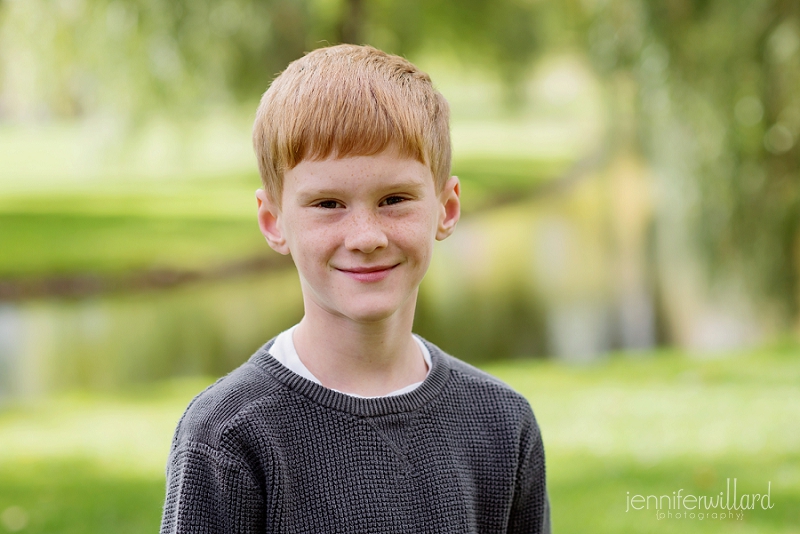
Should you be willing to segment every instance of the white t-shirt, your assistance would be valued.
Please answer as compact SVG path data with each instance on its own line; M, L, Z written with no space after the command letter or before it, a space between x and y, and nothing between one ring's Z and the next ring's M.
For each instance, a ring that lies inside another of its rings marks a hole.
M321 381L311 373L299 358L293 340L293 333L297 325L279 334L269 351L270 355L290 370L306 379L321 385ZM400 395L411 392L424 382L418 381L384 395L373 397L366 397L351 393L340 392L354 397L365 398L375 398L385 396L393 396ZM414 339L417 343L419 347L426 365L427 371L429 373L432 365L430 352L421 339L414 335Z

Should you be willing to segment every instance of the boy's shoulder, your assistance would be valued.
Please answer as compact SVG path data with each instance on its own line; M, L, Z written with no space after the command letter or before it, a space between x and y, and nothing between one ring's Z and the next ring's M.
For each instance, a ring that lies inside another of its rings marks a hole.
M498 378L444 351L436 345L425 339L420 337L423 342L428 348L432 355L437 355L451 372L455 373L475 382L483 384L489 388L507 392L517 396L524 398L517 393L507 384Z
M451 388L476 402L489 403L483 407L501 412L509 412L506 414L517 417L533 418L533 412L527 399L507 384L498 378L484 371L445 352L430 342L423 340L428 347L432 354L436 353L444 365L449 369Z
M253 406L270 398L280 389L280 384L253 361L260 355L266 355L266 345L257 351L250 359L197 394L189 404L179 422L173 440L173 445L187 441L198 443L217 448L224 432L242 420L243 414L247 414Z
M513 389L500 379L456 357L445 352L429 342L426 341L426 345L439 352L440 356L445 359L450 370L455 373L484 384L489 387L513 392Z

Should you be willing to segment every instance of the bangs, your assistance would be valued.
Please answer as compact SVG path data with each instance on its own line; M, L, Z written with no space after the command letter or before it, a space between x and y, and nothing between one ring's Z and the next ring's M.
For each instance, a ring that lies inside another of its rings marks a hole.
M330 80L309 80L294 96L293 102L287 102L285 109L297 110L291 119L286 121L286 138L277 144L285 149L278 153L280 163L286 169L291 169L304 159L325 159L330 156L338 158L374 155L394 144L403 156L413 158L427 165L429 161L423 144L424 134L421 127L427 121L420 115L421 107L407 108L407 99L399 99L374 80L364 80L354 76L334 85Z

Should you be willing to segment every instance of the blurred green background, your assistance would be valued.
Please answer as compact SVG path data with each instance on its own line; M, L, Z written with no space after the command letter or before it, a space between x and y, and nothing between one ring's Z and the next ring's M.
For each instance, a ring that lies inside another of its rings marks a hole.
M452 106L453 172L462 179L464 216L452 238L440 243L420 295L415 330L445 349L500 376L530 399L544 433L555 532L800 532L800 60L800 3L784 0L158 0L0 0L0 532L153 532L158 528L170 434L189 399L209 382L243 362L258 346L303 316L299 288L291 262L269 250L256 227L254 190L260 185L249 137L256 102L277 72L307 50L337 42L364 43L404 55L428 72ZM625 511L629 495L718 494L736 477L741 493L770 493L774 508L744 511L743 520L658 519L654 510Z

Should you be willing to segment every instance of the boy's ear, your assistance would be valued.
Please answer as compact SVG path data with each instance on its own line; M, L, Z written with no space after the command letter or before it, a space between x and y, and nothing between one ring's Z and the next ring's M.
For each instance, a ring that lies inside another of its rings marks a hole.
M452 176L446 183L440 195L441 208L436 237L437 240L443 240L452 234L460 217L460 182L456 176Z
M267 242L272 249L284 255L289 254L290 251L281 227L281 216L280 209L277 205L269 196L263 188L256 191L256 197L258 205L258 211L257 215L259 227Z

